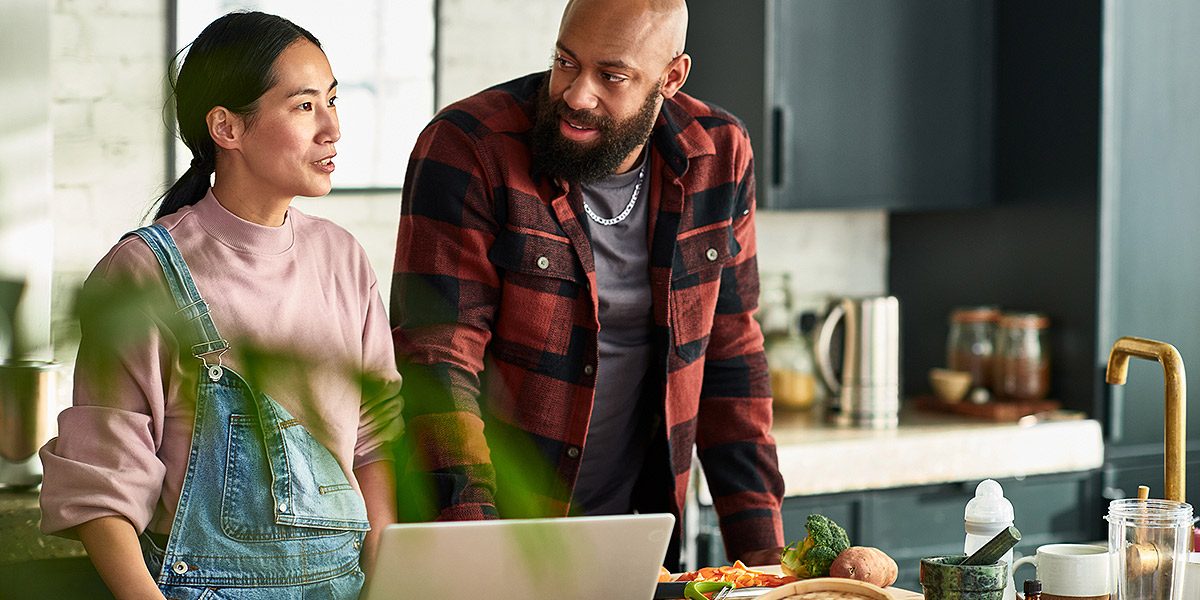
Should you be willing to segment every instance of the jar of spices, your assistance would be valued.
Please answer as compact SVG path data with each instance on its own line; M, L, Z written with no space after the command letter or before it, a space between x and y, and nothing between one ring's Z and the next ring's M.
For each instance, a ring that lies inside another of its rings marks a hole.
M990 389L992 383L994 347L996 325L1001 315L999 308L992 306L979 306L955 309L950 315L949 332L947 340L947 367L952 370L970 372L972 376L972 389Z
M1050 321L1045 314L1033 312L1004 313L998 322L993 381L995 393L1002 398L1021 400L1040 400L1047 396L1050 384L1050 360L1047 338Z

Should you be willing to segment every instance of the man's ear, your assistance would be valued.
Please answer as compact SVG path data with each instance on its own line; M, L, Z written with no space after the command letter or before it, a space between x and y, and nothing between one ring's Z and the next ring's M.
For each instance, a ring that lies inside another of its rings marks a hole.
M689 73L691 60L689 54L683 53L673 59L668 66L661 92L664 98L670 98L674 96L685 83Z
M210 110L206 116L206 121L209 133L217 146L226 150L238 148L244 131L244 122L240 116L221 106L216 106Z

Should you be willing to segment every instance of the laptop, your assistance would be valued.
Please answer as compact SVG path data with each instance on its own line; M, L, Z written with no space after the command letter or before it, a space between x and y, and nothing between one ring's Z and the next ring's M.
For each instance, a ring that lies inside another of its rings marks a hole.
M394 524L383 530L375 566L364 587L364 600L461 600L477 598L491 600L650 600L656 588L657 579L673 530L675 519L670 513L578 517Z

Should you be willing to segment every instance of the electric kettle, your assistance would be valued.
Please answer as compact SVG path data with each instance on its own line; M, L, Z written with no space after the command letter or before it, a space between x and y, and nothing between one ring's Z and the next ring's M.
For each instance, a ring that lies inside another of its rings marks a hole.
M894 296L842 298L834 304L818 330L815 351L815 358L822 377L831 392L829 415L836 424L841 425L880 429L893 428L898 425L900 384L899 369L900 340L899 335L899 302ZM840 379L835 372L832 350L838 323L843 323Z

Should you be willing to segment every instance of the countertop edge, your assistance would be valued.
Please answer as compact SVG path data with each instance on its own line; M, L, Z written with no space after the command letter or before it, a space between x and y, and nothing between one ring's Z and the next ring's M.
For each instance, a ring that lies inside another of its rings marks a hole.
M812 495L999 478L1093 470L1102 466L1104 459L1104 442L1100 424L1092 419L1040 423L1030 426L1011 424L952 426L921 428L919 436L893 430L846 433L813 430L812 441L798 440L794 431L787 433L788 441L777 446L780 467L785 483L785 496Z

